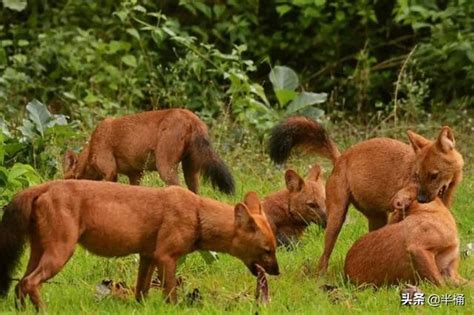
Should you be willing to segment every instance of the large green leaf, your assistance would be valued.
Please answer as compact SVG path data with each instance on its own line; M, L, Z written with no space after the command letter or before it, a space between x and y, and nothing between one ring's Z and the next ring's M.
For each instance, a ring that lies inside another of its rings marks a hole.
M2 0L3 4L4 7L13 10L18 11L22 11L26 8L27 4L27 0Z
M320 104L325 102L327 98L327 93L302 92L288 105L287 112L288 114L292 114L302 110L312 105L316 104Z
M298 94L296 91L290 90L276 90L275 93L279 103L282 107L294 99Z
M272 83L275 92L281 90L286 90L293 91L297 88L299 84L299 80L297 75L295 71L288 67L284 66L276 66L270 71L269 78Z
M44 135L44 131L47 127L47 124L51 118L51 115L45 105L38 101L38 100L35 99L33 100L27 104L26 108L29 113L29 118L35 125L36 129L42 136Z
M28 113L28 119L23 119L23 126L19 128L24 136L31 139L35 136L35 129L43 137L46 129L50 128L56 125L67 125L66 117L63 115L52 115L48 110L46 106L37 100L35 99L30 102L26 106Z

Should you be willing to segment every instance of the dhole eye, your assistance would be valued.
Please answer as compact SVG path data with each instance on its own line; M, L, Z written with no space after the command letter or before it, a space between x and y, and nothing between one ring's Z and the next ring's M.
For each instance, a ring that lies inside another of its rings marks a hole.
M265 254L270 255L272 254L272 250L270 249L266 249L264 250Z
M430 180L433 181L437 179L439 174L439 172L432 172L430 175Z
M311 208L316 209L317 208L317 204L313 202L308 202L307 205Z

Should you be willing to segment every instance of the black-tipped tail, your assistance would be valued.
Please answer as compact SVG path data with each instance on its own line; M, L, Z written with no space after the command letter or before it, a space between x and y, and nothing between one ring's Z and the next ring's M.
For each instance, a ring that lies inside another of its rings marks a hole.
M271 159L276 163L281 164L285 162L290 156L292 149L296 147L302 147L315 152L318 154L328 158L334 163L340 155L338 148L328 135L325 129L318 122L306 117L291 117L280 123L272 129L269 144L269 154Z
M235 190L235 185L233 177L230 171L226 165L213 149L207 137L203 136L196 136L193 145L193 163L199 164L205 180L210 180L211 184L216 187L221 191L227 194L234 194Z
M15 201L3 208L3 216L0 225L0 296L5 297L8 293L12 280L12 275L16 268L19 262L24 249L24 245L26 241L27 225L24 218L22 209L20 209L15 206Z

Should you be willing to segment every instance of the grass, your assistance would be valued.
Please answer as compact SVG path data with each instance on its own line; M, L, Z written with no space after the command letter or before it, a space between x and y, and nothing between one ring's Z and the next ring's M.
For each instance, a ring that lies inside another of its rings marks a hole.
M130 286L134 285L138 264L136 255L123 258L107 259L95 256L80 248L61 272L42 287L42 296L47 305L46 314L157 314L220 314L224 313L237 314L311 314L318 313L325 314L364 313L387 314L399 313L446 314L457 313L474 314L474 291L472 285L458 288L450 287L437 288L425 282L419 286L425 294L464 294L466 306L442 306L434 308L427 305L415 307L401 306L398 287L388 287L377 290L357 288L345 282L341 274L345 254L356 239L367 231L367 222L359 212L351 207L331 259L328 274L323 278L317 279L315 271L317 261L322 252L324 231L315 226L310 227L297 245L291 250L279 249L277 254L282 275L268 278L272 302L267 306L256 306L254 295L256 282L241 261L222 253L218 262L208 265L198 253L191 254L179 268L178 274L184 278L184 284L179 290L179 304L175 306L165 304L159 291L153 288L147 300L140 304L136 303L131 295L125 298L109 296L99 300L95 298L95 287L104 279L124 281ZM265 154L254 148L244 150L237 148L225 157L232 167L237 183L237 191L234 197L225 196L204 185L202 195L232 203L241 200L245 192L253 190L263 196L284 186L283 171L272 165ZM474 174L468 170L458 192L453 210L458 223L462 250L470 243L474 242L474 201L472 197L474 192ZM461 275L469 279L474 279L474 256L462 258L460 269ZM296 169L303 175L314 160L307 158L294 158L288 166ZM11 289L8 299L0 300L0 314L17 313L14 307L13 293ZM143 185L160 186L161 182L155 172L144 177ZM200 290L202 298L200 302L191 305L187 295L196 288ZM25 255L15 277L20 277L25 268L28 254ZM320 288L325 284L335 285L337 289L329 293ZM29 303L25 313L34 313L33 306ZM328 175L330 168L329 164L324 164Z

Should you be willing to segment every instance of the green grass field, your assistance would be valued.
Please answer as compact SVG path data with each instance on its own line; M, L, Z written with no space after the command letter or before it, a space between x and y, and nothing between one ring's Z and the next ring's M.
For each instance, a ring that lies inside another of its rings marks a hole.
M398 286L378 289L360 289L345 282L341 274L345 255L352 243L367 231L367 222L359 212L351 208L331 259L328 273L324 278L316 279L316 262L322 252L324 231L316 226L310 227L300 241L290 250L280 248L277 252L281 273L278 277L269 277L271 303L265 307L256 305L254 296L256 281L239 260L221 253L217 262L208 265L198 253L192 253L179 268L178 272L185 282L179 290L179 305L165 305L160 291L153 288L147 300L140 304L131 296L124 298L109 296L99 300L95 297L96 286L104 279L124 281L130 286L134 285L139 259L134 255L125 258L107 259L95 256L78 247L73 257L60 273L42 287L42 296L47 305L46 313L53 314L169 314L220 314L224 313L247 314L311 314L376 313L383 314L406 313L421 314L444 313L457 313L474 314L474 291L472 283L464 287L448 287L438 288L426 283L419 285L424 294L465 294L465 306L443 305L437 308L428 306L401 306ZM283 171L271 164L267 156L262 153L251 153L241 150L224 157L232 167L237 183L237 191L235 197L229 197L216 192L206 185L202 190L203 195L233 203L242 199L245 192L253 190L263 196L284 186ZM458 223L462 250L466 249L466 244L474 242L474 201L472 197L474 192L474 174L468 170L458 191L453 211ZM461 275L468 279L474 279L474 257L463 256L460 268ZM293 158L288 165L304 175L314 158ZM0 313L16 313L12 289L8 298L0 301ZM156 173L149 173L142 183L149 186L160 186L161 182ZM200 290L202 300L192 304L186 296L196 288ZM16 277L21 277L29 254L24 255L21 268L16 272ZM325 284L336 286L335 290L329 293L320 288ZM34 309L29 302L26 313L34 313ZM330 170L330 164L324 163L326 177Z

